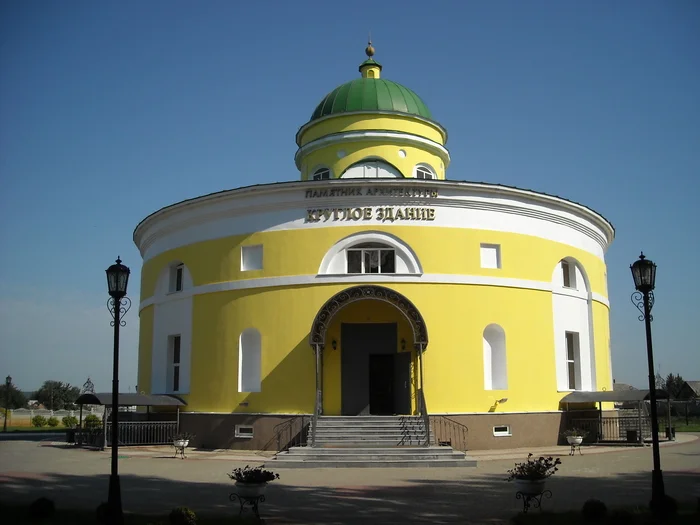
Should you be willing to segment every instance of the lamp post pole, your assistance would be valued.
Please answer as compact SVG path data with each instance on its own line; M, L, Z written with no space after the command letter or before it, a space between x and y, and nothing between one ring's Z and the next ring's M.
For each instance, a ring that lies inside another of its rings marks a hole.
M7 421L9 409L9 401L10 387L12 383L12 378L8 375L6 378L5 402L5 414L3 426L3 432L7 432Z
M639 320L645 322L646 341L647 349L649 389L651 420L653 461L651 509L653 513L658 514L663 513L665 504L665 490L660 461L659 440L659 432L657 412L657 400L655 383L651 323L653 319L651 312L654 302L654 296L653 291L655 287L656 264L646 258L642 253L639 259L630 267L634 278L636 291L632 295L632 301L641 313Z
M119 347L120 327L125 325L123 318L131 306L131 301L126 295L128 279L130 272L129 268L121 264L121 260L117 257L116 264L110 266L106 271L110 298L108 302L108 308L113 317L112 325L114 329L113 363L112 400L111 408L112 412L111 445L111 471L109 480L108 499L108 505L109 509L108 520L111 525L123 525L124 521L123 516L120 483L118 472L118 447L119 367Z

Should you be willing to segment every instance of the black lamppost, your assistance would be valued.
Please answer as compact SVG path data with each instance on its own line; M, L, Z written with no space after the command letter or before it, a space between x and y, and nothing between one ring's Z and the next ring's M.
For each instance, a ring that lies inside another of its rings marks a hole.
M109 295L108 308L113 317L111 324L114 328L113 373L112 395L111 462L111 472L109 482L108 502L109 512L109 523L115 525L123 525L123 516L120 485L118 473L118 412L119 404L118 400L119 332L120 326L127 324L122 319L131 307L131 301L126 295L129 276L130 272L129 268L122 264L119 256L115 264L111 265L106 271Z
M654 296L653 291L655 287L656 264L646 258L642 253L637 261L630 266L634 280L636 290L631 297L632 301L642 314L638 319L645 322L649 379L653 458L652 485L652 492L651 507L653 512L658 513L663 512L665 501L665 492L660 460L657 411L651 328L651 322L653 318L650 312L654 304Z
M6 378L5 402L5 416L3 426L3 432L7 432L7 421L9 406L9 401L10 387L12 383L12 378L8 375Z

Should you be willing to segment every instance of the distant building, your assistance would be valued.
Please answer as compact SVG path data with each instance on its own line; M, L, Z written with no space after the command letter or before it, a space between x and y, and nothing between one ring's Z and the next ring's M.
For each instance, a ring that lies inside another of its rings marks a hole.
M700 381L685 381L678 394L677 399L681 400L685 400L696 399L700 398Z

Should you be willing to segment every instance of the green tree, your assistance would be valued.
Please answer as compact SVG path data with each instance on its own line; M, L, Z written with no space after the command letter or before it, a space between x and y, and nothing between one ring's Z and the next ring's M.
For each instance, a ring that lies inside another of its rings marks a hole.
M677 398L680 393L684 383L685 383L684 379L678 374L675 375L671 373L665 378L664 383L664 388L671 398Z
M80 396L80 389L69 384L58 381L49 380L44 382L42 386L35 394L35 399L45 407L50 410L72 409L75 408L74 402Z
M23 393L13 384L9 384L8 407L6 408L13 409L24 408L27 404L27 400ZM7 391L7 386L3 383L0 387L0 406L5 407Z

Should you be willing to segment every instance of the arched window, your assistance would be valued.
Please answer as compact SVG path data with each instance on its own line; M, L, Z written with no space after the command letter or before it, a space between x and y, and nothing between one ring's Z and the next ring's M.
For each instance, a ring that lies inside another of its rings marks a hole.
M248 328L241 333L239 341L239 358L238 381L238 392L261 392L261 335L255 328Z
M496 324L490 324L484 329L483 336L484 370L484 385L485 390L502 390L507 389L507 369L506 346L505 333L502 327Z
M395 250L390 246L379 243L362 243L347 249L347 274L371 273L392 274L396 273L396 257Z
M312 177L313 180L326 180L330 179L330 170L327 168L318 168L314 173Z
M558 262L552 274L552 300L555 349L555 360L557 369L557 386L560 391L576 390L591 391L596 390L596 374L595 351L589 281L582 265L573 257L565 257Z
M434 179L435 175L431 169L427 167L422 165L417 165L415 171L415 177L418 179Z
M403 176L397 168L386 162L379 160L369 160L369 159L357 163L348 168L341 176L341 178L403 178Z
M328 250L321 263L318 273L322 275L361 274L365 273L386 274L422 274L422 268L415 253L412 248L399 238L386 232L370 231L364 231L346 237L338 241Z

